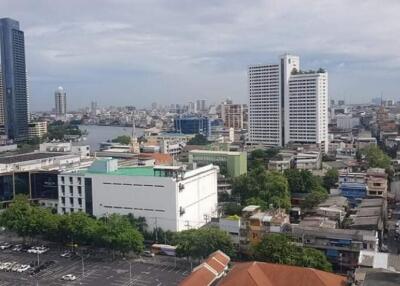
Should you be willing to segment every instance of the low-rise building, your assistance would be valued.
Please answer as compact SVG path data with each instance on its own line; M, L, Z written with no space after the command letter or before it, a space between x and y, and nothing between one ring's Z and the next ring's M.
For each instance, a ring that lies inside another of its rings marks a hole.
M193 150L189 152L189 163L195 163L199 166L210 164L219 165L221 173L231 177L236 177L247 173L247 152L220 151L200 150Z
M387 175L384 169L380 168L371 168L367 170L367 180L368 190L367 195L373 197L387 197L387 190L388 186Z
M36 122L30 122L28 126L28 135L30 139L36 138L34 137L40 138L44 137L47 133L47 122L45 121L38 121Z
M376 231L347 229L338 229L292 225L292 235L301 245L314 248L323 251L331 263L335 266L341 267L342 269L355 269L358 263L359 254L361 250L367 250L378 251L378 237Z
M109 158L104 158L95 161L87 170L59 174L59 198L58 213L68 213L78 211L84 211L97 217L103 217L115 213L125 215L132 213L135 217L145 217L150 230L160 226L163 230L180 231L185 229L201 227L217 213L217 181L218 167L210 165L192 170L185 170L183 166L122 167L118 166L117 160Z

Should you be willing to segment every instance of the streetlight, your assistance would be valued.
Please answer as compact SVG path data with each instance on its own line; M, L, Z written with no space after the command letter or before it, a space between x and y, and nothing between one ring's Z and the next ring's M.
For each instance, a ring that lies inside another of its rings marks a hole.
M128 264L129 262L129 276L130 274L129 282L133 281L132 280L132 263L124 257L123 260L127 262Z

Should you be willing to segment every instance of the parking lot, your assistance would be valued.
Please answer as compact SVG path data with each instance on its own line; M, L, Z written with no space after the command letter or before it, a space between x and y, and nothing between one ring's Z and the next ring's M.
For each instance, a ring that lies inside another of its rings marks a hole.
M59 250L52 249L38 257L41 265L47 261L55 261L50 266L33 275L28 272L20 273L11 271L7 272L0 269L0 286L23 285L78 285L99 286L103 285L120 286L126 286L133 285L146 286L155 285L159 286L166 285L177 285L184 277L190 273L189 265L187 265L181 261L175 262L174 258L160 256L152 257L138 257L134 259L126 260L118 259L112 260L108 257L101 258L97 257L85 257L82 268L82 259L77 256L66 258L61 257ZM17 252L10 249L0 250L0 263L7 262L16 262L20 264L30 264L37 262L37 254L33 254L25 252ZM72 274L77 277L75 281L63 281L61 277L68 274ZM132 279L130 279L130 263L131 265L131 275Z

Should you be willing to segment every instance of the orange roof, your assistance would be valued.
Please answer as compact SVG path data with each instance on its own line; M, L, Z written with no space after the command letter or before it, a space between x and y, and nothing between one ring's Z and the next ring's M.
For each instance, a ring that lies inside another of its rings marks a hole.
M340 286L345 285L346 278L338 275L310 268L267 263L261 262L250 262L246 263L240 263L236 264L226 277L221 280L218 284L218 286L231 286L236 285L257 286L261 285L266 286L311 286Z
M182 286L208 286L212 284L216 279L217 277L217 273L210 268L207 264L204 263L194 269L192 273L183 280L179 285Z
M160 165L171 164L173 160L172 156L168 154L156 153L141 153L139 156L140 159L146 158L149 159L154 159L156 165Z
M230 261L230 257L221 251L218 250L211 254L210 254L206 261L201 264L194 269L191 274L182 281L179 285L182 286L206 286L210 285L217 279L221 276Z

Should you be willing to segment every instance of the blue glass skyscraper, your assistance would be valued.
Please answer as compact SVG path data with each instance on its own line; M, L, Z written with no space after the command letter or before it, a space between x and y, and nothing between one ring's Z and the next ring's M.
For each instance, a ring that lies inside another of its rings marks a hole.
M0 96L2 100L2 104L0 103L3 107L0 111L0 118L4 117L4 128L0 128L11 140L20 141L27 139L28 135L28 102L26 76L25 51L24 40L24 32L19 29L19 22L8 18L2 18L0 21L0 41L1 83L2 89L0 92Z

